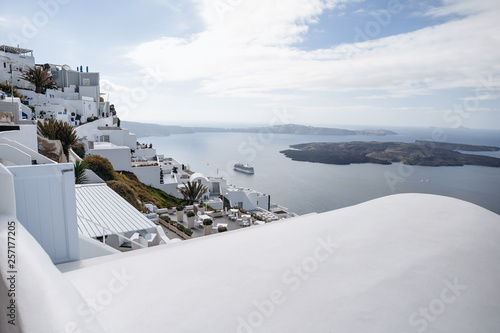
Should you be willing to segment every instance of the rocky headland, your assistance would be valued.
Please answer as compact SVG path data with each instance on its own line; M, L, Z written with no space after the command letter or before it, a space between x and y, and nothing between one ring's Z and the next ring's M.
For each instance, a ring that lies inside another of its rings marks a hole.
M156 136L167 136L173 134L184 134L212 132L220 132L225 133L229 132L252 133L267 133L286 134L309 135L339 135L343 136L348 135L385 136L398 134L392 131L381 129L369 129L353 130L338 128L306 126L302 125L288 124L259 127L237 128L222 128L200 127L189 127L165 125L142 123L122 121L122 126L130 130L139 137Z
M297 161L303 161L345 165L353 163L374 163L381 164L402 163L410 165L433 166L455 166L472 165L496 167L500 167L500 158L470 154L464 154L457 151L499 151L500 147L483 146L427 141L415 141L415 143L391 142L350 142L328 143L322 142L298 144L290 146L291 149L280 151L286 156Z

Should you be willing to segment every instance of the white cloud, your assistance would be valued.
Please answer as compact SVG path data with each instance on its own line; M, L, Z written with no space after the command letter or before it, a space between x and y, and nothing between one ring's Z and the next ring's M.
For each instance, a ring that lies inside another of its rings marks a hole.
M428 12L427 15L435 17L440 17L452 15L461 15L466 16L479 13L486 12L491 10L498 11L498 0L482 0L478 1L460 0L443 0L443 6L435 7L431 8Z
M500 93L491 94L486 92L487 93L479 94L477 95L479 96L472 96L461 98L461 100L466 101L484 101L495 100L500 99Z
M441 16L456 13L466 17L412 32L374 40L309 51L302 50L298 47L309 27L317 21L319 15L341 3L340 1L302 0L232 1L235 5L222 11L214 6L217 1L198 0L200 14L206 25L205 30L188 38L175 38L167 37L139 45L127 55L144 70L153 66L158 66L161 80L174 82L196 80L202 85L197 92L218 96L247 97L254 96L259 97L272 96L280 98L309 92L385 90L393 96L399 98L413 94L429 94L432 90L475 86L477 76L500 72L500 39L498 32L499 5L496 1L485 0L474 5L462 0L447 0L445 6L431 11L428 15ZM218 1L228 5L229 1Z

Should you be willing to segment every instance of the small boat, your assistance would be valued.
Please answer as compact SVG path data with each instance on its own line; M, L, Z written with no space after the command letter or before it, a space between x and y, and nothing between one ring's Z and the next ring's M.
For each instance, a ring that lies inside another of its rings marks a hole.
M244 172L242 173L250 174L254 174L254 168L251 166L247 164L238 163L233 166L233 167L235 171Z

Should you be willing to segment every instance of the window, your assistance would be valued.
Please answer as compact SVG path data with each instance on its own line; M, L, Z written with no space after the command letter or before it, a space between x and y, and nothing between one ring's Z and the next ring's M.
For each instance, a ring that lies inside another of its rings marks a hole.
M84 78L82 81L84 86L90 86L90 79L88 78Z
M109 139L109 135L101 135L100 138L100 140L98 141L103 142L110 142Z
M7 65L5 61L3 64L4 68L8 67L5 65Z

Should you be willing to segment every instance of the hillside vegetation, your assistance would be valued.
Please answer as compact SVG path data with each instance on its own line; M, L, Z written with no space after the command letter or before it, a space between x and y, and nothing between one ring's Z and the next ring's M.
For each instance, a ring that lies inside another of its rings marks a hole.
M107 185L138 210L146 212L145 203L152 203L160 208L165 208L169 206L176 206L183 201L170 195L158 189L145 185L139 181L134 173L123 171L115 171L108 159L101 157L97 155L89 156L84 159L86 166L104 180L105 180Z
M169 205L173 207L177 206L182 200L174 197L160 190L144 184L139 181L135 174L131 172L122 171L120 172L115 172L115 180L130 187L136 198L140 200L143 203L150 202L154 204L160 208L165 208Z

